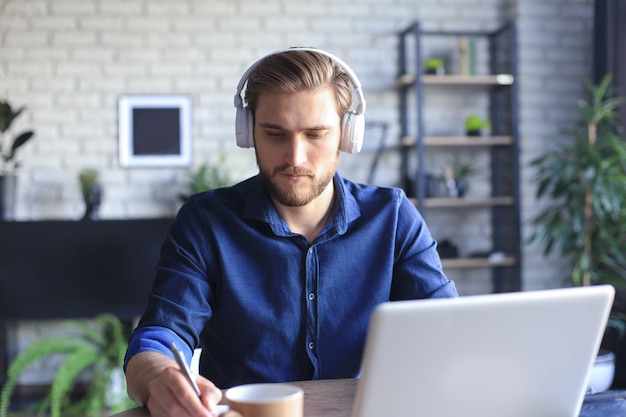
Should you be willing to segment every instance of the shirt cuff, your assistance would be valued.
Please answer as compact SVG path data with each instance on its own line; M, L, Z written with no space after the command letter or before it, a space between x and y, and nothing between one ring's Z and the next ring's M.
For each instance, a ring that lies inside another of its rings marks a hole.
M160 353L175 360L170 346L173 341L176 345L184 354L187 364L190 364L193 352L184 340L179 337L175 332L167 328L156 326L148 326L136 329L131 336L126 353L123 367L125 372L128 361L135 355L139 353L148 351Z

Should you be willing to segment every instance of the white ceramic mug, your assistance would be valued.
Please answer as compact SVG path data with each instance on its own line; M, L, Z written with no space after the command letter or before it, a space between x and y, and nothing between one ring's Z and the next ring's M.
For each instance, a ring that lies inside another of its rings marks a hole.
M259 383L236 386L225 391L225 398L231 410L237 411L244 417L303 417L303 390L295 385L280 383Z

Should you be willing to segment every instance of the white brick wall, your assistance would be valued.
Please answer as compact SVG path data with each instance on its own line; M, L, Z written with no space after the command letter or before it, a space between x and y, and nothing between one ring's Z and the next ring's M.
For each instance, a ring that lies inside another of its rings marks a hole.
M101 216L108 218L146 217L173 215L179 205L176 195L185 187L185 169L121 169L117 162L117 97L126 93L187 93L193 97L194 166L226 152L233 177L240 179L256 173L253 150L239 150L234 143L232 98L239 76L251 62L267 52L293 45L317 46L336 53L349 62L361 78L368 101L368 119L390 122L389 144L397 139L397 102L393 88L396 69L396 33L418 18L427 29L492 29L510 16L515 16L519 26L519 58L522 83L520 101L523 215L525 223L536 208L530 173L526 167L530 159L543 152L566 125L576 118L576 100L585 92L580 78L591 70L591 43L592 3L586 0L421 0L330 0L326 1L250 0L182 0L174 2L157 2L146 0L107 1L87 0L0 0L0 95L29 108L18 127L35 127L38 137L19 154L24 166L20 178L18 219L79 219L83 210L76 175L85 166L101 169L105 193ZM526 247L523 274L526 289L560 285L558 259L544 260L537 247ZM343 155L342 174L364 182L378 137L372 135L361 156ZM397 184L397 156L386 154L375 177L380 184ZM489 228L467 228L468 237Z
M528 226L532 217L538 212L539 206L534 199L535 188L532 179L532 172L528 168L529 162L554 146L555 140L566 138L562 131L579 119L577 100L585 96L586 91L582 79L584 75L591 75L592 65L592 43L593 3L585 0L554 0L549 2L534 0L518 2L517 9L519 25L519 52L520 74L523 80L520 95L520 128L523 141L519 160L522 166L521 179L523 235L525 240L532 231ZM536 245L525 245L523 279L525 289L533 289L560 286L567 282L567 270L564 261L553 255L549 260L543 257L542 248Z

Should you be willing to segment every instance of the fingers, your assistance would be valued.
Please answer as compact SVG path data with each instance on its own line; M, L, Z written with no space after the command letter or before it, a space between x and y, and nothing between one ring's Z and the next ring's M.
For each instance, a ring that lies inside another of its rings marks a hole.
M214 415L208 408L208 401L216 396L214 393L203 394L203 399L206 395L207 401L207 405L200 400L183 374L177 367L168 367L156 378L151 381L148 387L150 394L147 404L146 403L152 417L213 417ZM206 379L203 383L203 388L213 384Z
M215 410L216 405L221 401L222 397L222 391L218 388L209 380L201 376L197 376L196 381L199 387L202 394L201 399L202 402L206 408L212 411Z
M244 417L238 412L233 410L229 410L219 416L220 417Z

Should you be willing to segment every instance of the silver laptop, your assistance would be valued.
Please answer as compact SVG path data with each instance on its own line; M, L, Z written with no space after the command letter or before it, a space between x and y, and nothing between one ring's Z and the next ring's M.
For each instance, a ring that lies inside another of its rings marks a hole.
M461 297L456 299L435 299L419 301L401 301L382 304L373 312L366 340L361 378L358 384L352 417L408 416L437 417L577 417L586 393L587 383L602 337L614 298L613 286L596 286Z

